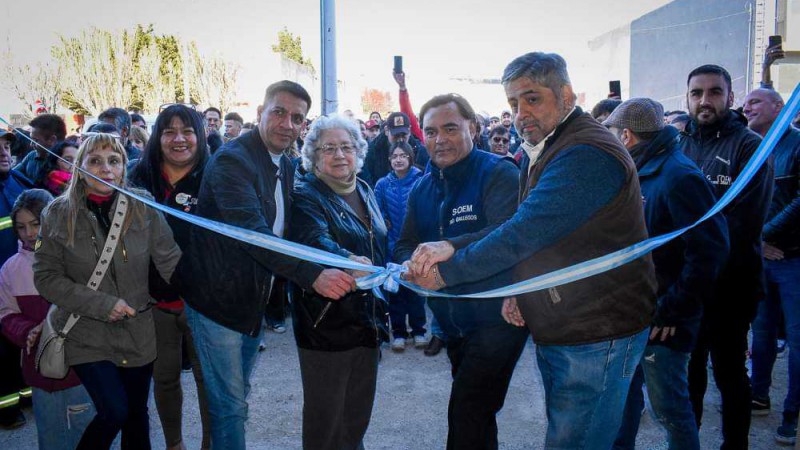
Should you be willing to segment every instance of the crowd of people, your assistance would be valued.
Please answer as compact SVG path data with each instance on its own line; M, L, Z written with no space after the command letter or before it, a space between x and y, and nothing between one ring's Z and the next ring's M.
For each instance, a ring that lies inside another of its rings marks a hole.
M141 197L178 211L313 247L367 265L403 264L405 280L432 291L462 294L492 290L596 258L695 223L731 188L783 108L783 99L769 84L769 65L783 54L771 47L765 57L766 80L736 108L731 77L724 67L704 64L687 74L686 111L665 111L659 102L645 97L603 100L590 113L577 106L565 59L556 54L533 52L512 60L501 77L510 110L484 117L460 94L437 94L414 113L403 72L393 74L400 90L400 111L359 120L349 111L308 120L312 97L297 83L282 80L268 86L255 123L245 123L239 114L184 104L163 105L153 125L117 106L105 110L84 134L68 137L61 117L44 113L30 121L30 130L0 130L0 313L3 368L0 398L30 386L41 449L105 449L121 434L122 449L151 449L147 404L151 383L167 449L183 449L181 371L190 368L196 384L202 422L202 448L244 449L250 383L265 328L282 333L290 309L303 389L302 440L305 450L362 449L375 400L381 348L403 353L410 344L433 357L444 349L451 365L452 385L447 413L446 449L498 449L497 413L502 409L514 369L530 336L533 340L548 413L545 448L633 449L647 388L653 417L665 429L669 449L698 449L709 358L721 397L723 449L747 449L751 414L767 414L778 333L784 333L789 349L789 386L776 441L794 444L800 403L800 131L792 125L784 132L771 158L723 211L653 252L596 275L516 297L469 299L419 295L407 287L381 296L356 284L368 272L333 268L254 246L147 207ZM66 334L67 377L56 381L38 373L36 355L44 320ZM18 404L0 408L0 423L11 428L25 423ZM747 373L748 333L752 328L752 373Z

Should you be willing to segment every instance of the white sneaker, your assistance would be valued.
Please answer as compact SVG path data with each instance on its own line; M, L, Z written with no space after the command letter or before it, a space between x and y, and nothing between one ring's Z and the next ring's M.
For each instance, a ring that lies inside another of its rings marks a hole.
M418 336L414 336L414 347L418 349L422 349L426 347L428 345L428 341L425 337L424 335L416 335Z
M405 338L397 337L399 338L394 338L391 345L391 349L395 352L403 352L405 349L406 342Z

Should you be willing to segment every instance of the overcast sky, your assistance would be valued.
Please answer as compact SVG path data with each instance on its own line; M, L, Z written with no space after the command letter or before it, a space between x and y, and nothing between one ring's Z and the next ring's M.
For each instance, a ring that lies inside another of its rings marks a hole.
M498 78L507 62L521 54L536 50L557 52L566 58L577 92L582 84L608 81L591 79L591 68L582 63L588 53L587 41L669 2L665 0L526 0L437 0L373 1L339 0L337 4L337 27L338 79L395 91L391 73L392 55L403 55L410 91L417 108L425 98L414 99L413 92L448 92L447 79L451 77ZM1 50L9 43L15 57L27 62L46 60L59 35L74 36L89 26L111 29L133 28L137 24L153 24L157 33L174 34L185 40L195 40L202 52L222 54L246 72L255 52L275 43L278 31L284 27L302 37L304 50L319 69L320 45L319 1L309 0L213 0L138 0L124 3L83 0L39 0L35 6L20 0L4 0L0 6L0 15L7 18L0 27ZM8 112L11 94L4 89L0 101L0 112ZM264 80L264 87L273 80Z

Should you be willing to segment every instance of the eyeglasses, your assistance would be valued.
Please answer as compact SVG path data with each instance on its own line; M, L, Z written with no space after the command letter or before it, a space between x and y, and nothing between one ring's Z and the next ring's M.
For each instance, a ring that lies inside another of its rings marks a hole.
M159 106L159 113L171 106L178 105L180 105L196 111L196 105L189 103L166 103Z
M493 137L492 139L494 143L498 143L498 144L502 142L503 144L507 144L511 141L509 139L505 138L497 137Z
M342 144L338 145L328 144L318 149L320 151L327 156L332 156L336 154L337 150L341 150L343 154L348 155L355 153L356 150L355 147L350 144Z
M404 159L408 160L411 157L407 154L398 154L396 155L390 155L389 159L393 161L395 160Z

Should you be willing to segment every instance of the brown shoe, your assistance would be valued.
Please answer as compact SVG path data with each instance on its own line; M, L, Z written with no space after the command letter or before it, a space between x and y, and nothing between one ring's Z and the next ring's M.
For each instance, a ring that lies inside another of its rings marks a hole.
M445 346L445 342L440 338L436 336L432 336L432 337L425 350L424 351L425 356L434 356L440 353L440 352Z

